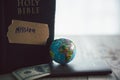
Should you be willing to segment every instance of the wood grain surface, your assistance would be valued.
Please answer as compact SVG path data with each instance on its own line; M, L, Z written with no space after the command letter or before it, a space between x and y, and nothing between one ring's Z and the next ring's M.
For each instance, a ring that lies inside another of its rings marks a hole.
M63 36L58 36L55 38L66 38L70 39L74 42L76 43L74 44L78 44L78 41L77 41L79 37L79 49L81 49L81 53L88 53L88 52L92 54L95 54L93 55L97 58L98 56L102 58L102 59L106 61L106 62L111 68L113 72L111 73L113 74L107 75L99 75L95 76L97 75L85 76L78 76L74 77L76 76L72 77L73 76L67 77L52 77L54 78L47 77L39 79L37 80L120 80L120 36L118 35L107 35L101 36L103 35L99 36L101 35L97 36L98 35L92 36L77 36L79 35L73 36L65 36L61 35ZM16 80L12 74L3 74L5 75L0 75L0 80Z

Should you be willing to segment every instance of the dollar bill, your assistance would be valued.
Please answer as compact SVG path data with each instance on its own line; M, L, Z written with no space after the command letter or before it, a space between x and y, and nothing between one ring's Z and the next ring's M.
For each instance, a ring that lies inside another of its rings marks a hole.
M42 64L40 65L39 65L28 67L23 68L16 70L13 72L11 73L19 80L33 80L38 79L42 77L44 77L50 75L50 66L47 64Z

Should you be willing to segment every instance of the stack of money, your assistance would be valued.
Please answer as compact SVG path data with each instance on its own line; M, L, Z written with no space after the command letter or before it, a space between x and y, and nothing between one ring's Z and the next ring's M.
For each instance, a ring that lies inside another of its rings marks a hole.
M11 73L19 80L33 80L43 77L50 75L50 66L47 64L40 64L42 65L38 65L29 67L22 68L17 70Z

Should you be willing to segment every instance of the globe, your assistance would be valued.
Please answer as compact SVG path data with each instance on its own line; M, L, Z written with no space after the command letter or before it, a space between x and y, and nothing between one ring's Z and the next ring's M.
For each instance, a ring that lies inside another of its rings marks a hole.
M71 40L63 38L59 38L61 39L57 39L52 42L50 46L50 54L53 60L58 63L64 65L71 61L72 61L75 56L76 52L76 49L75 45Z

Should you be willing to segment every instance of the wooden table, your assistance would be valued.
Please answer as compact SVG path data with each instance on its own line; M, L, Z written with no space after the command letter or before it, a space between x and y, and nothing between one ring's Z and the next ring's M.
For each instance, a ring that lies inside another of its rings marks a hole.
M59 77L49 78L47 77L39 79L37 80L120 80L120 57L119 59L120 55L120 35L107 35L101 36L103 35L99 36L101 35L97 36L79 36L75 35L77 36L58 36L55 38L68 38L72 40L74 42L74 41L76 42L77 40L77 38L80 38L79 44L81 44L80 46L81 52L90 52L97 53L97 55L104 59L111 68L113 72L112 74L108 75L99 75L95 76L97 75L85 76L78 76L74 77L76 76L72 77L71 76L69 77ZM10 73L8 74L0 75L0 80L16 80L14 76ZM78 43L75 43L75 45L76 44Z

